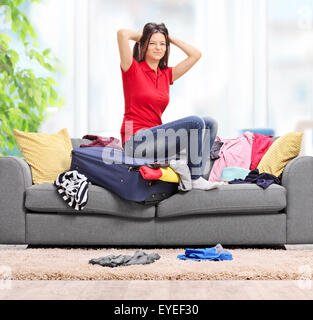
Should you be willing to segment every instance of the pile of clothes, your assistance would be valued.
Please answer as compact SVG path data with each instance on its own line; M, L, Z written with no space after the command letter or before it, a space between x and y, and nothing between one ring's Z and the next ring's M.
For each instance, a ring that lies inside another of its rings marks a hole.
M211 151L211 159L215 159L209 178L210 182L225 180L230 184L250 183L254 183L265 189L274 183L276 184L280 184L280 178L266 172L259 174L258 165L265 154L274 142L272 135L267 136L246 131L238 137L233 139L222 139L217 136ZM225 176L232 176L237 178L229 180ZM212 152L214 153L212 157Z
M210 153L210 159L215 160L208 180L212 182L224 180L230 184L249 183L254 183L265 189L273 183L280 184L279 178L268 173L259 174L257 167L262 158L274 141L270 138L274 136L266 136L261 134L257 134L247 131L240 136L234 139L222 139L217 136ZM189 169L185 160L171 160L164 163L154 163L141 166L139 171L143 179L148 180L160 180L178 184L178 190L184 191L188 191L192 189L191 175ZM87 177L75 170L64 172L58 176L54 183L58 192L64 201L72 208L78 211L83 210L88 201L88 185L92 183L87 179ZM120 145L119 140L113 137L105 137L93 135L86 135L82 137L91 141L89 144L81 144L79 148L96 147L108 147L120 150L124 150ZM228 176L237 177L234 179L222 179Z

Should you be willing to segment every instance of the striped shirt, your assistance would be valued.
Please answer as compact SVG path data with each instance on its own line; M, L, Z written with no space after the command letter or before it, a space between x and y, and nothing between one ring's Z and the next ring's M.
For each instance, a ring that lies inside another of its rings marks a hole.
M64 201L72 208L79 211L84 209L88 201L88 185L89 181L85 175L81 174L77 170L65 172L59 175L53 184L57 187L57 191L61 196Z

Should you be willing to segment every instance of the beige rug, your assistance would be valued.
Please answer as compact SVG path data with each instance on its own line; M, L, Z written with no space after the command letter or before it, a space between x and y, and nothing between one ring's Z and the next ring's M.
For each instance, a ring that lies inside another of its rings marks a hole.
M186 261L177 259L177 254L184 254L185 249L142 249L147 253L156 252L162 257L155 262L147 265L125 266L111 268L94 265L88 263L90 259L102 257L111 254L125 254L132 255L138 249L97 249L81 248L77 249L51 248L32 248L25 250L0 250L0 271L3 266L10 270L12 280L117 280L220 280L295 280L313 278L313 250L288 251L280 249L226 249L234 256L232 261Z

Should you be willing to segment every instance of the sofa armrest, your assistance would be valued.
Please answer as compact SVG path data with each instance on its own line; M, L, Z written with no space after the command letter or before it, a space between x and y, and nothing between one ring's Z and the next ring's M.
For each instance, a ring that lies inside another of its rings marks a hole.
M288 163L283 172L281 181L283 186L287 189L287 206L286 210L287 220L287 244L313 243L313 156L301 156L294 159Z
M30 168L24 159L11 156L0 157L0 244L24 244L26 239L25 238L25 215L26 211L24 206L25 202L25 192L26 188L32 185L32 177Z

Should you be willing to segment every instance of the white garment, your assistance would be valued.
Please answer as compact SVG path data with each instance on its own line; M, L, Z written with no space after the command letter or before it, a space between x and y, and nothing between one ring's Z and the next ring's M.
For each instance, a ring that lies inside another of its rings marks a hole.
M71 207L76 210L83 210L86 205L88 201L88 181L87 177L75 170L76 171L71 171L65 172L59 175L54 184L57 188L58 193L62 196L63 200Z
M170 167L180 176L178 189L184 191L188 191L192 189L191 175L190 170L185 160L171 160L170 163Z

